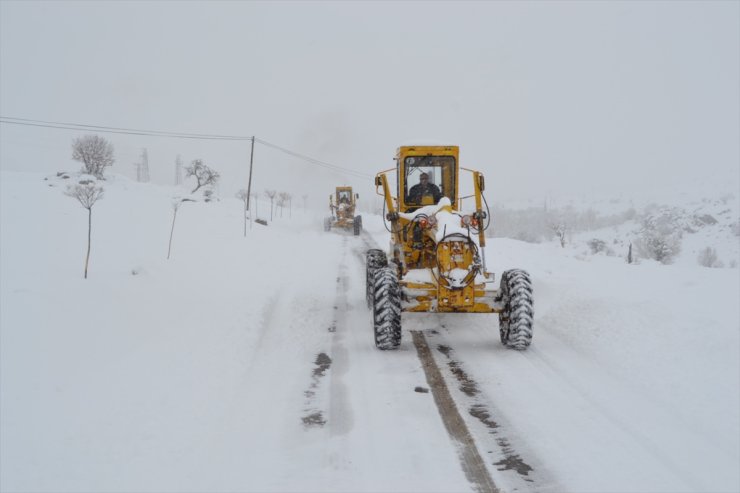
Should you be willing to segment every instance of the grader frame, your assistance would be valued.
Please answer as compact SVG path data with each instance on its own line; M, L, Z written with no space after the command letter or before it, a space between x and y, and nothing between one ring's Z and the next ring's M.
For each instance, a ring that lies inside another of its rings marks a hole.
M351 186L336 186L335 194L329 195L329 208L332 215L324 219L324 228L326 232L334 228L347 229L352 230L355 236L359 235L362 229L362 217L355 214L357 202L359 195L354 193Z
M492 288L496 277L487 270L485 254L486 238L484 232L490 222L487 211L483 210L485 181L481 172L459 167L459 148L455 146L401 146L396 153L396 168L379 172L375 177L376 192L383 197L391 234L389 253L374 249L367 252L367 302L372 309L376 344L379 349L396 349L401 341L401 312L482 313L498 313L501 341L509 347L524 350L531 342L533 313L531 281L525 271L517 269L503 272L499 289ZM416 175L432 176L438 184L421 187L441 196L436 203L410 186ZM472 174L472 195L460 197L460 170ZM394 197L386 174L397 172L397 189ZM464 199L474 198L474 211L462 213Z

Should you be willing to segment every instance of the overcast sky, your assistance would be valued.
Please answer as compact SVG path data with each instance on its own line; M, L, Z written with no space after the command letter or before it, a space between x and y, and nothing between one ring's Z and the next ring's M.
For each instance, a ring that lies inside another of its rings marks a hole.
M695 187L737 190L740 185L740 3L735 1L589 2L193 2L20 2L1 0L0 5L0 112L1 116L164 131L250 135L368 175L392 166L396 146L417 138L440 140L461 145L461 165L485 171L491 199L589 194L613 196L657 190L681 191ZM134 164L142 147L148 148L153 181L171 184L178 152L186 162L200 157L223 174L223 194L245 186L249 151L248 142L210 142L109 135L116 148L115 172L134 177ZM0 168L47 171L79 168L71 159L70 140L85 133L0 124ZM369 194L372 179L336 175L258 144L255 153L255 189L273 188L325 197L334 185L349 182Z

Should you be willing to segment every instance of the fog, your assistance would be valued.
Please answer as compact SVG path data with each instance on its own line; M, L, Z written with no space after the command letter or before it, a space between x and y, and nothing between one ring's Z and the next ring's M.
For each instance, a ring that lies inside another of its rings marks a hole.
M706 190L737 191L740 184L740 2L189 2L4 2L0 3L0 116L159 131L252 136L353 172L332 171L258 143L255 148L253 190L277 189L323 201L335 185L352 184L366 197L373 192L372 175L391 166L397 146L418 139L439 140L460 145L462 165L484 171L492 200L582 195L614 196ZM222 174L220 193L227 197L247 184L250 141L212 141L100 133L114 143L117 161L111 171L133 177L142 147L148 150L151 179L154 183L173 184L176 155L188 162L199 157ZM0 122L0 169L52 172L80 168L71 158L71 139L90 132L17 125Z

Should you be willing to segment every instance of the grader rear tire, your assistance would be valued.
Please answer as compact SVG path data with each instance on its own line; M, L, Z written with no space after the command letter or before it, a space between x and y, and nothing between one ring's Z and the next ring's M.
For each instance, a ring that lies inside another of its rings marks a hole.
M378 269L387 266L388 262L385 253L379 249L369 249L366 254L366 299L368 308L372 308L374 299L374 290L375 274Z
M377 348L383 350L391 350L396 349L400 346L401 338L401 293L395 268L386 266L378 269L375 274L374 281L374 292L373 319L375 343Z
M499 313L499 326L501 342L506 346L513 349L524 350L531 344L533 333L533 319L534 315L532 285L529 275L526 271L518 269L503 272L500 285L500 298L504 303L504 310Z

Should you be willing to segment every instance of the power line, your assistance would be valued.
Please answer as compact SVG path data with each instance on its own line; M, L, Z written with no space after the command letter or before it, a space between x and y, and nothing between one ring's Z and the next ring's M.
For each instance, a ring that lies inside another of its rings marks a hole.
M61 122L57 122L6 117L0 116L0 123L50 128L73 130L93 130L104 133L110 133L149 136L176 138L198 139L209 140L251 140L252 137L204 134L200 134L173 132L169 132L146 130L112 127Z
M0 123L16 125L79 131L80 130L89 130L104 133L173 138L208 140L249 141L253 139L263 145L275 149L311 164L333 171L352 175L363 178L369 178L371 175L329 163L291 150L252 136L244 136L209 134L191 133L137 129L65 122L59 122L0 116Z
M370 178L372 175L334 165L290 150L255 137L255 141L260 143L268 147L270 147L292 156L316 165L321 166L334 171L340 171L360 177L365 178Z
M0 117L6 119L38 123L43 123L61 125L67 125L77 127L115 130L120 131L128 131L143 132L151 134L170 136L186 136L204 138L226 139L245 140L250 140L252 136L237 136L210 134L191 133L149 130L131 129L125 128L82 124L63 122L54 122L11 117Z

